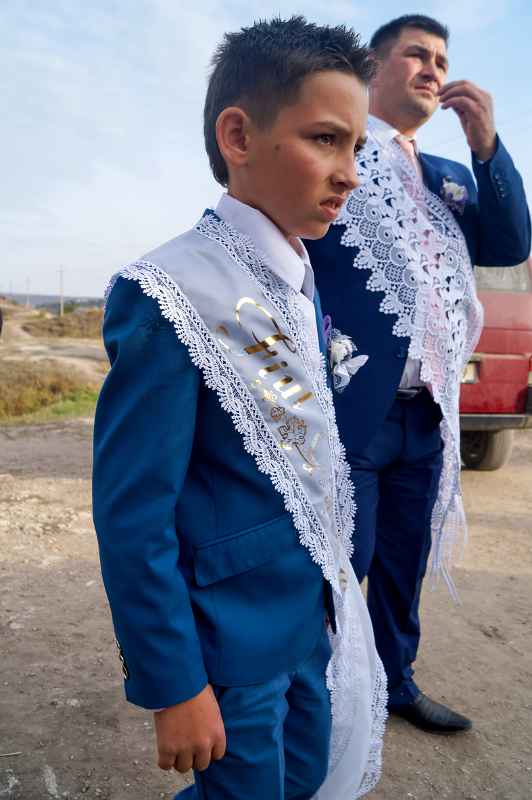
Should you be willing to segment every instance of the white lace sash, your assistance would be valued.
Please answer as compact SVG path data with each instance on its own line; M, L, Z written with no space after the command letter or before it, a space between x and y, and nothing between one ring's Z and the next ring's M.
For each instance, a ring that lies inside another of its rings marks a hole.
M230 414L236 430L242 435L245 449L254 457L258 469L267 474L291 514L301 542L321 568L334 593L338 633L331 635L333 654L327 671L334 713L329 775L319 794L319 800L353 800L370 790L379 777L386 698L385 674L376 652L367 610L349 561L354 507L347 466L337 432L331 395L326 383L324 367L310 358L305 324L292 290L272 273L249 241L210 213L202 219L196 228L120 271L119 276L137 281L146 294L156 299L162 314L173 323L179 339L187 348L194 364L200 369L206 384L217 392L222 408ZM339 779L344 789L337 793Z
M421 379L430 386L434 399L441 407L443 418L441 430L444 447L444 460L437 498L432 517L432 574L443 574L453 594L455 589L450 574L459 541L464 544L467 534L460 485L460 467L459 391L462 372L477 343L482 327L482 308L477 298L472 267L464 236L452 213L442 200L428 190L420 180L413 165L396 141L382 146L372 133L370 121L367 143L357 161L361 184L351 194L335 224L346 226L341 243L355 250L353 267L370 271L366 286L369 291L383 293L380 309L382 313L396 315L393 335L410 338L409 357L421 361Z

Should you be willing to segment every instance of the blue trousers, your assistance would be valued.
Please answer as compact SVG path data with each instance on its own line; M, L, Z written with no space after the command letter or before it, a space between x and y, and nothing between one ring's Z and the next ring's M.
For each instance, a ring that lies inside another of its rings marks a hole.
M414 681L412 665L416 658L420 637L419 605L421 588L431 545L431 516L437 494L442 464L442 444L439 428L442 413L428 391L424 391L412 399L395 401L383 424L370 444L360 456L349 457L355 486L358 511L354 542L353 566L359 580L368 577L368 606L374 629L377 648L389 677L389 708L411 702L420 692Z
M331 651L324 624L324 632L312 655L293 672L281 674L263 684L238 687L213 687L219 703L226 730L227 748L225 756L219 761L213 762L204 772L195 772L195 784L178 794L175 800L310 800L323 782L327 773L331 719L330 699L325 680L325 671Z

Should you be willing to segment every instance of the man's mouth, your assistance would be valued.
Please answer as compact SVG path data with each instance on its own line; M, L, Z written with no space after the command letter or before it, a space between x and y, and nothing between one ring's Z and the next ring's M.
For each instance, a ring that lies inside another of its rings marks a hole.
M434 97L436 96L436 92L430 87L425 85L424 85L413 87L418 91L422 91L427 93Z

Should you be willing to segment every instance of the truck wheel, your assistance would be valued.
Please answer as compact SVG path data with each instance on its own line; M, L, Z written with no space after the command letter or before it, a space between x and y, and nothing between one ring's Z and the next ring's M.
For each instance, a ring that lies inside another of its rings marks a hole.
M495 470L500 468L508 462L511 454L513 443L513 430L504 429L499 431L462 431L461 436L461 454L462 460L467 468L481 470Z

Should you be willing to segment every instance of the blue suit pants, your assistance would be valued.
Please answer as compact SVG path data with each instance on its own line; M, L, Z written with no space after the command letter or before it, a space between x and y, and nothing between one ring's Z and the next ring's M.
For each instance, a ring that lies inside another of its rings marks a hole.
M360 456L350 458L358 510L354 542L353 566L359 580L368 579L368 606L374 629L377 648L387 673L389 685L389 708L411 702L420 692L414 681L412 665L416 658L420 637L419 605L421 589L431 545L431 516L437 494L442 464L442 444L439 427L441 412L428 391L424 389L418 396L407 400L396 400L384 422L370 444Z
M176 800L289 800L310 800L323 782L327 773L331 720L330 698L325 679L325 672L331 653L329 641L324 625L323 635L311 656L294 672L281 674L262 684L237 687L213 687L219 703L226 730L227 748L225 756L219 761L213 762L204 772L195 772L195 784L177 795ZM276 635L273 630L267 635Z

